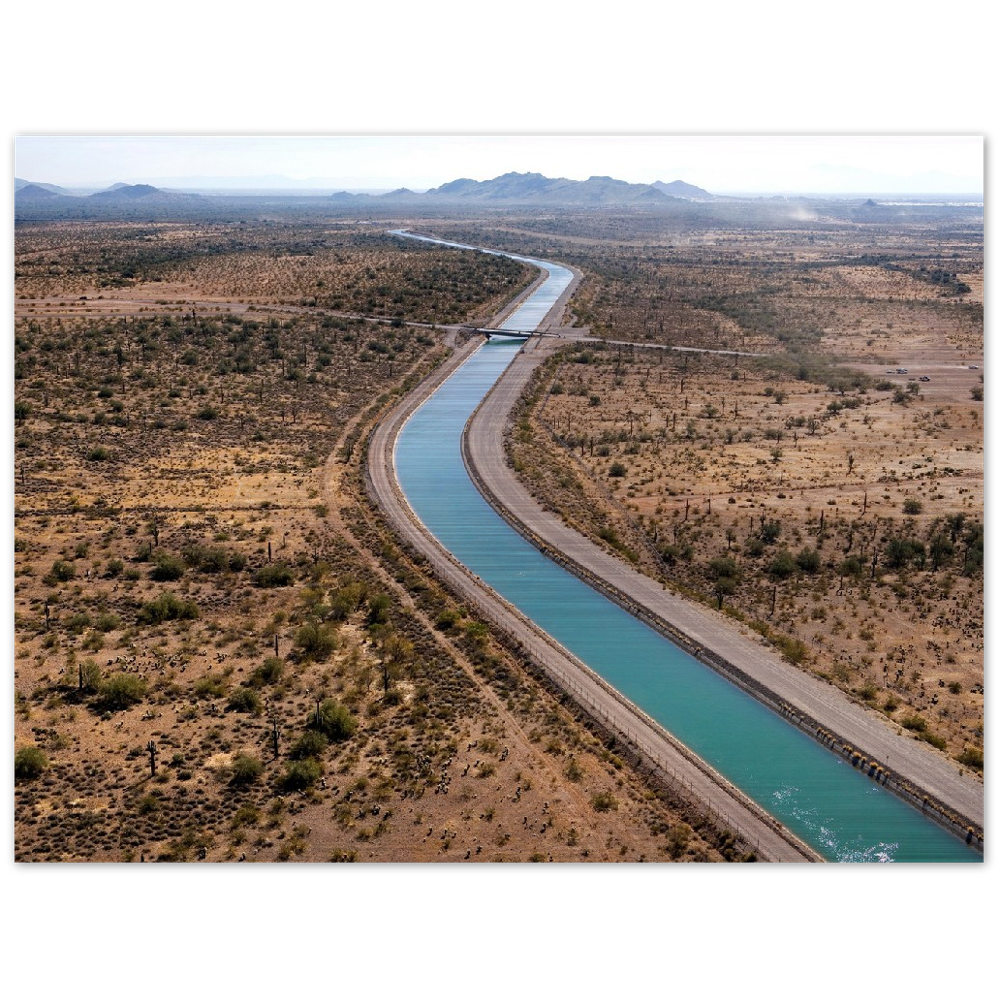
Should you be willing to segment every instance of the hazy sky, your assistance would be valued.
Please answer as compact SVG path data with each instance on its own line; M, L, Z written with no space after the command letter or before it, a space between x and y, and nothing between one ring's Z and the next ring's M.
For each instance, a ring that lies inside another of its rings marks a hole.
M546 175L582 179L592 175L607 175L633 182L685 180L714 192L890 192L894 193L981 192L983 188L983 140L981 136L812 136L798 135L754 136L580 135L184 136L38 136L15 136L15 176L72 187L102 187L117 182L182 186L185 178L196 178L199 185L252 186L264 179L325 188L428 188L463 176L483 180L510 171L536 171Z

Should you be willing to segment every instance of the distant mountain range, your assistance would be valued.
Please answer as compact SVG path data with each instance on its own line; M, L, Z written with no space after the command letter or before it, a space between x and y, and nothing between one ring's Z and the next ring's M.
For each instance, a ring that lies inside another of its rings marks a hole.
M973 197L956 202L910 197L894 199L820 195L718 196L682 180L636 184L601 175L579 181L533 173L509 172L484 182L462 177L421 193L403 187L386 193L341 191L330 195L330 189L308 192L241 190L196 193L146 184L117 184L97 192L70 190L56 185L15 178L15 221L53 219L145 219L199 218L237 213L251 217L260 212L304 212L313 216L339 211L354 214L388 215L493 210L531 211L548 208L579 212L610 210L650 213L687 224L717 222L740 225L795 226L837 218L867 223L958 214L980 219L983 203Z
M15 194L25 189L33 189L29 192L29 196L42 192L58 195L68 195L71 193L66 189L53 184L35 182L31 182L15 177Z
M46 201L59 198L64 196L60 191L55 189L55 186L29 183L22 186L16 190L15 197L18 204L27 201Z
M675 197L694 201L707 200L712 200L716 197L704 189L687 183L681 180L676 180L669 183L658 181L654 182L651 186L665 194Z
M403 188L381 194L338 192L330 197L340 203L458 202L469 203L556 205L585 207L666 205L673 201L711 201L716 198L706 190L680 180L669 183L635 184L605 176L594 176L582 181L546 177L542 174L510 172L489 180L478 181L467 178L457 179L422 193ZM72 191L56 185L15 178L16 203L51 201L53 197L81 200L92 199L98 202L157 200L164 198L191 197L187 192L172 191L146 184L115 184L104 190L91 193ZM242 192L234 190L231 196L240 197ZM226 197L228 192L219 191L217 196Z
M143 184L132 185L122 184L116 184L106 191L98 192L89 196L92 200L105 201L128 200L144 199L152 197L177 197L151 185Z
M714 196L703 189L679 180L670 183L636 184L604 176L594 176L582 181L547 177L538 173L510 172L486 181L461 178L419 194L404 188L380 195L356 194L339 192L331 196L334 201L351 203L408 201L441 203L450 202L468 203L473 202L514 205L554 205L588 207L613 206L649 206L664 205L681 200L712 201Z
M15 177L15 205L44 203L53 204L60 202L78 204L82 202L115 203L123 203L145 200L159 201L180 199L184 200L202 197L197 195L168 192L148 184L131 184L117 183L105 190L86 195L73 193L64 188L51 184L26 181Z

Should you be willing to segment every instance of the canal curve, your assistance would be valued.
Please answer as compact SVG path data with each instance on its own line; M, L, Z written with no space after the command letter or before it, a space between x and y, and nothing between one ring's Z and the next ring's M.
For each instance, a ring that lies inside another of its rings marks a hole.
M733 785L825 859L843 861L979 861L983 856L859 771L849 759L834 754L654 630L550 560L501 519L472 484L462 459L461 438L468 419L524 347L500 336L471 353L458 370L406 419L391 455L399 485L420 524L441 543L453 559L528 618L605 683L637 706L640 712L706 763L707 769ZM545 270L548 279L500 324L513 330L535 329L572 281L573 273L559 265L508 254Z

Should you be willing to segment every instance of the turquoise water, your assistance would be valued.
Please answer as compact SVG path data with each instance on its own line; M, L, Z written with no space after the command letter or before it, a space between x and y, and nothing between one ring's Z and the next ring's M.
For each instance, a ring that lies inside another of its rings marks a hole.
M496 338L478 351L408 420L397 443L396 464L400 484L413 509L434 535L465 565L826 858L833 861L978 862L983 856L874 782L537 551L499 517L478 493L465 471L460 446L462 431L473 410L522 346L521 342ZM528 329L512 319L506 325L513 329Z

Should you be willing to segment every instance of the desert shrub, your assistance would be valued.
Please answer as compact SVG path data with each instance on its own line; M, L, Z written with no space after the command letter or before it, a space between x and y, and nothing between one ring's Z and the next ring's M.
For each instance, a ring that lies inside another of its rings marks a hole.
M460 620L460 616L457 611L450 609L445 609L437 617L435 624L436 628L440 631L448 631L454 627Z
M75 578L76 574L75 565L71 562L63 560L56 560L53 565L47 578L54 582L67 582Z
M226 706L231 710L240 713L251 714L255 716L261 715L263 711L263 704L261 698L252 688L240 686L232 693Z
M624 463L616 461L611 466L609 470L609 476L616 478L621 478L625 476L627 472L627 469Z
M367 625L370 626L386 624L389 619L389 612L391 605L391 600L387 594L378 594L369 599L369 612L367 618Z
M290 752L290 757L294 760L298 760L310 758L320 758L328 746L328 739L323 733L316 729L308 729L295 743Z
M844 576L848 576L855 579L861 578L864 568L862 562L857 556L850 556L842 561L839 567L839 573Z
M930 554L934 570L938 569L940 566L948 563L954 555L955 549L954 544L947 534L942 533L938 533L931 538L930 545Z
M277 657L271 656L264 660L263 664L254 669L247 681L249 686L257 688L276 683L281 680L284 669L282 661Z
M154 625L173 620L190 620L197 619L199 612L196 604L191 601L182 601L171 592L165 592L160 597L145 603L141 606L137 616L138 623L142 625Z
M198 679L194 684L192 690L195 697L202 699L221 697L227 692L227 682L223 676L209 673Z
M727 556L713 558L709 564L710 572L714 578L737 578L739 575L739 569L735 560Z
M333 742L343 741L353 736L357 729L357 722L346 707L334 700L328 698L321 703L318 712L311 714L308 723L310 727L316 729Z
M591 800L591 804L595 811L602 812L617 810L618 806L617 800L613 794L609 792L599 792L594 795Z
M159 797L153 793L148 793L139 799L136 806L136 810L139 815L150 815L160 812L161 808L161 803Z
M981 570L983 566L984 554L984 525L977 521L966 528L963 537L966 546L966 550L963 571L964 575L971 575Z
M105 644L104 637L99 630L92 630L81 644L84 650L96 652L104 648Z
M926 731L927 725L926 720L922 717L918 715L912 715L903 718L900 723L905 729L921 733Z
M48 759L45 753L39 748L35 746L21 747L15 754L14 761L14 772L15 780L32 780L41 775L48 766Z
M330 617L338 621L346 620L349 616L361 606L366 596L366 588L362 583L350 582L337 589L331 596L331 608Z
M798 567L804 572L812 574L817 572L820 568L821 564L821 559L819 554L815 549L809 548L803 548L795 557Z
M908 515L916 515L922 512L923 506L920 500L913 498L906 498L903 503L903 512Z
M121 575L124 569L124 564L122 560L117 558L108 560L105 570L105 575L110 578L115 578Z
M244 786L252 784L257 780L263 771L263 764L257 757L247 754L239 754L232 760L229 770L231 784L235 786Z
M660 553L663 559L668 565L672 565L681 560L690 561L694 551L693 546L689 543L685 543L680 545L670 544L665 545L661 548Z
M292 584L295 578L293 570L287 565L283 563L273 563L260 568L254 575L254 582L256 586L263 588L272 588L288 586Z
M291 761L286 765L286 769L279 782L281 788L286 791L301 791L309 788L317 782L323 773L322 765L312 757L303 759Z
M239 807L233 816L231 823L232 829L237 830L246 826L254 826L260 821L260 811L256 806L246 803Z
M808 647L800 639L784 636L776 640L778 647L785 656L794 663L800 664L806 661L809 654Z
M183 576L185 569L184 561L179 557L164 553L156 556L154 568L150 571L150 578L159 582L168 582L178 580Z
M105 461L110 457L110 453L109 449L103 446L95 446L88 451L87 456L87 460L96 462Z
M602 526L597 531L598 537L607 542L613 547L617 548L621 546L621 540L616 530L610 526Z
M211 574L224 572L228 570L239 571L245 567L245 558L242 553L229 551L222 547L190 546L183 553L185 561L192 567Z
M785 579L795 573L796 569L796 561L787 549L782 549L776 555L769 565L768 572L771 577L777 579Z
M119 617L113 613L106 612L97 616L94 622L94 626L99 632L106 633L118 629L121 624Z
M889 540L886 546L884 560L887 567L891 569L901 569L906 567L912 562L916 562L919 568L923 566L926 556L926 550L923 542L916 539L894 537Z
M668 850L672 858L676 859L680 857L686 850L692 834L692 829L687 823L678 823L671 827L667 835Z
M489 629L485 623L477 621L469 621L464 628L464 633L466 638L478 646L484 646L489 638Z
M86 612L79 612L69 617L66 621L66 627L72 634L79 635L86 628L92 624L90 617Z
M102 679L102 671L98 664L92 659L86 659L79 667L78 679L81 689L88 692L94 692L100 690Z
M982 748L971 746L967 746L957 758L960 763L978 770L982 770L984 766L984 752Z
M102 681L98 690L98 706L102 709L108 711L119 711L124 710L143 700L146 694L147 686L145 679L135 674L119 672L110 675Z
M323 662L337 649L337 638L335 630L330 626L313 621L305 624L298 629L295 638L295 645L301 652L304 660Z
M739 584L738 578L726 576L717 577L713 584L713 592L718 602L718 607L721 611L725 598L736 592Z
M781 523L776 520L763 522L760 532L760 537L766 544L770 544L777 540L781 532Z

